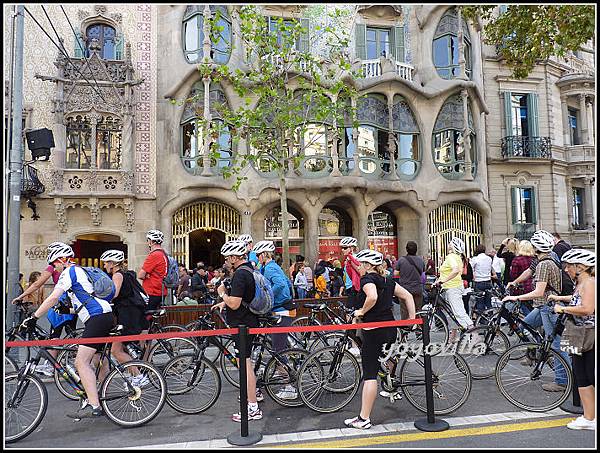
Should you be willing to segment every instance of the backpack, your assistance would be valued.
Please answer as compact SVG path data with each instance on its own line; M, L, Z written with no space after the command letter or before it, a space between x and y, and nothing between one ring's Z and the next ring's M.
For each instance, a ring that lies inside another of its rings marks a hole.
M167 260L167 270L166 274L163 278L163 283L166 288L176 288L179 284L179 265L176 259L166 253L163 249L159 249L165 256Z
M272 311L274 298L274 294L270 284L266 278L257 270L250 270L248 267L244 266L241 268L253 274L255 285L255 295L253 300L249 304L242 302L252 313L259 315L263 315Z
M557 263L556 259L551 256L540 261L541 262L546 261L550 261L554 263L559 269L561 273L561 286L560 291L552 287L552 285L548 284L549 289L559 295L564 296L573 294L575 289L575 284L573 281L564 269L562 269L562 266Z
M52 327L55 329L59 327L65 323L72 320L77 316L74 314L60 314L57 310L59 304L67 306L71 304L68 296L65 291L60 297L55 308L50 309L47 313L47 317Z
M91 296L110 302L114 297L116 289L112 279L104 272L100 269L95 267L81 267L93 287L93 291L90 295L89 293L82 294L83 289L80 284L76 285L80 288L75 289L73 288L70 290L75 293L83 305L78 308L77 314L85 304L87 299ZM72 266L69 271L72 282L76 282L75 266Z
M123 294L131 305L139 307L145 309L148 301L148 297L142 286L137 279L135 274L132 270L122 272L124 280L128 280L131 290L131 294Z

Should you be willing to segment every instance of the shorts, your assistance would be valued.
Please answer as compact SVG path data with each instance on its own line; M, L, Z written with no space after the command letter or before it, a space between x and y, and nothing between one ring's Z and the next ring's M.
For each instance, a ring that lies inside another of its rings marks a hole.
M94 316L89 318L85 325L84 331L81 337L82 338L107 337L114 325L114 320L113 313L109 312ZM101 351L106 343L99 343L95 344L83 344L80 346L85 346Z
M593 386L595 383L595 349L585 352L582 355L572 354L572 365L573 373L577 387L584 387Z
M379 356L382 355L382 349L383 345L392 343L396 340L397 332L397 327L385 327L368 330L362 329L363 337L363 342L361 350L361 356L363 372L363 380L372 380L377 378L377 375L380 368Z
M69 326L72 330L76 330L77 326L78 317L74 317L72 320L65 322L62 324L54 328L52 328L50 334L49 338L52 339L60 338L62 334L63 329L67 326Z

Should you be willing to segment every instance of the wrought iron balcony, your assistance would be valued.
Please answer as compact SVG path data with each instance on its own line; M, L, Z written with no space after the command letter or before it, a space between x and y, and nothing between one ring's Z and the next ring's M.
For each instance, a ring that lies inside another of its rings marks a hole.
M509 136L502 139L501 144L502 157L506 159L515 157L526 158L551 159L552 155L551 150L551 142L550 137Z

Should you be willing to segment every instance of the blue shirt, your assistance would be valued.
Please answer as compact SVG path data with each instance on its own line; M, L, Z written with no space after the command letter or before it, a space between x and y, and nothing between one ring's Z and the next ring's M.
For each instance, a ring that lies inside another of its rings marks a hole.
M252 262L253 263L255 268L257 268L259 261L257 255L254 251L250 251L248 255L248 261Z
M272 288L274 296L273 307L273 312L288 310L282 307L287 302L292 299L292 285L288 277L284 273L280 266L273 260L261 267L260 271L269 282Z

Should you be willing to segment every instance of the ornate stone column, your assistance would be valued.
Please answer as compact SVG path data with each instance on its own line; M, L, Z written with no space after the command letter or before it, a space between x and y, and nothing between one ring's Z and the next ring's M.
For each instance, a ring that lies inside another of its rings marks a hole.
M102 116L94 110L89 115L91 127L91 136L90 140L92 156L90 166L91 169L97 169L97 144L96 140L97 134L97 124L102 120Z
M212 116L210 112L210 96L209 92L210 86L210 77L203 78L204 88L204 115L205 125L202 129L203 149L203 170L201 174L203 176L212 176L213 174L211 166L210 151L210 146L211 138L208 132L212 119Z
M594 121L593 108L593 101L588 98L586 104L586 117L588 121L588 143L591 145L595 145L596 142L595 137L595 128L596 126Z
M588 131L587 111L586 94L579 94L580 108L580 112L581 132L582 144L586 145L589 144Z
M594 177L590 176L583 177L585 188L585 199L584 206L586 225L586 229L591 229L595 228L595 220L593 210L593 189Z
M462 8L457 6L458 16L458 31L457 35L458 41L458 48L459 58L458 62L460 67L460 74L458 78L464 80L468 80L466 73L466 61L464 55L464 36L462 26Z
M570 128L568 114L567 96L562 94L560 98L561 102L562 121L563 125L563 146L573 145L570 141Z
M350 175L355 176L360 176L361 174L359 167L358 144L358 129L353 126L352 133L352 138L354 150L353 158L354 164L354 168L350 174ZM356 98L352 97L351 101L353 113L356 109L356 105L357 103Z
M390 158L390 171L389 180L399 180L397 172L395 158L396 146L396 142L394 138L392 108L393 110L393 98L394 94L387 92L388 110L388 127L389 131L388 140L388 150Z
M134 126L134 103L132 97L132 84L133 67L131 63L131 44L128 42L125 47L125 59L127 67L124 91L125 95L125 99L122 106L122 117L123 125L122 129L121 156L122 170L127 171L132 171L135 167Z
M56 97L54 101L54 123L52 127L55 144L56 145L52 154L53 163L56 168L64 168L66 164L66 152L67 140L64 113L65 102L64 99L64 67L66 60L59 51L55 64L58 70L56 81ZM64 46L64 41L61 37L60 41Z
M466 89L461 89L461 96L463 104L463 119L464 123L463 132L463 143L465 158L465 172L463 180L468 181L473 181L472 170L472 164L470 150L471 152L470 133L468 118L468 93Z

